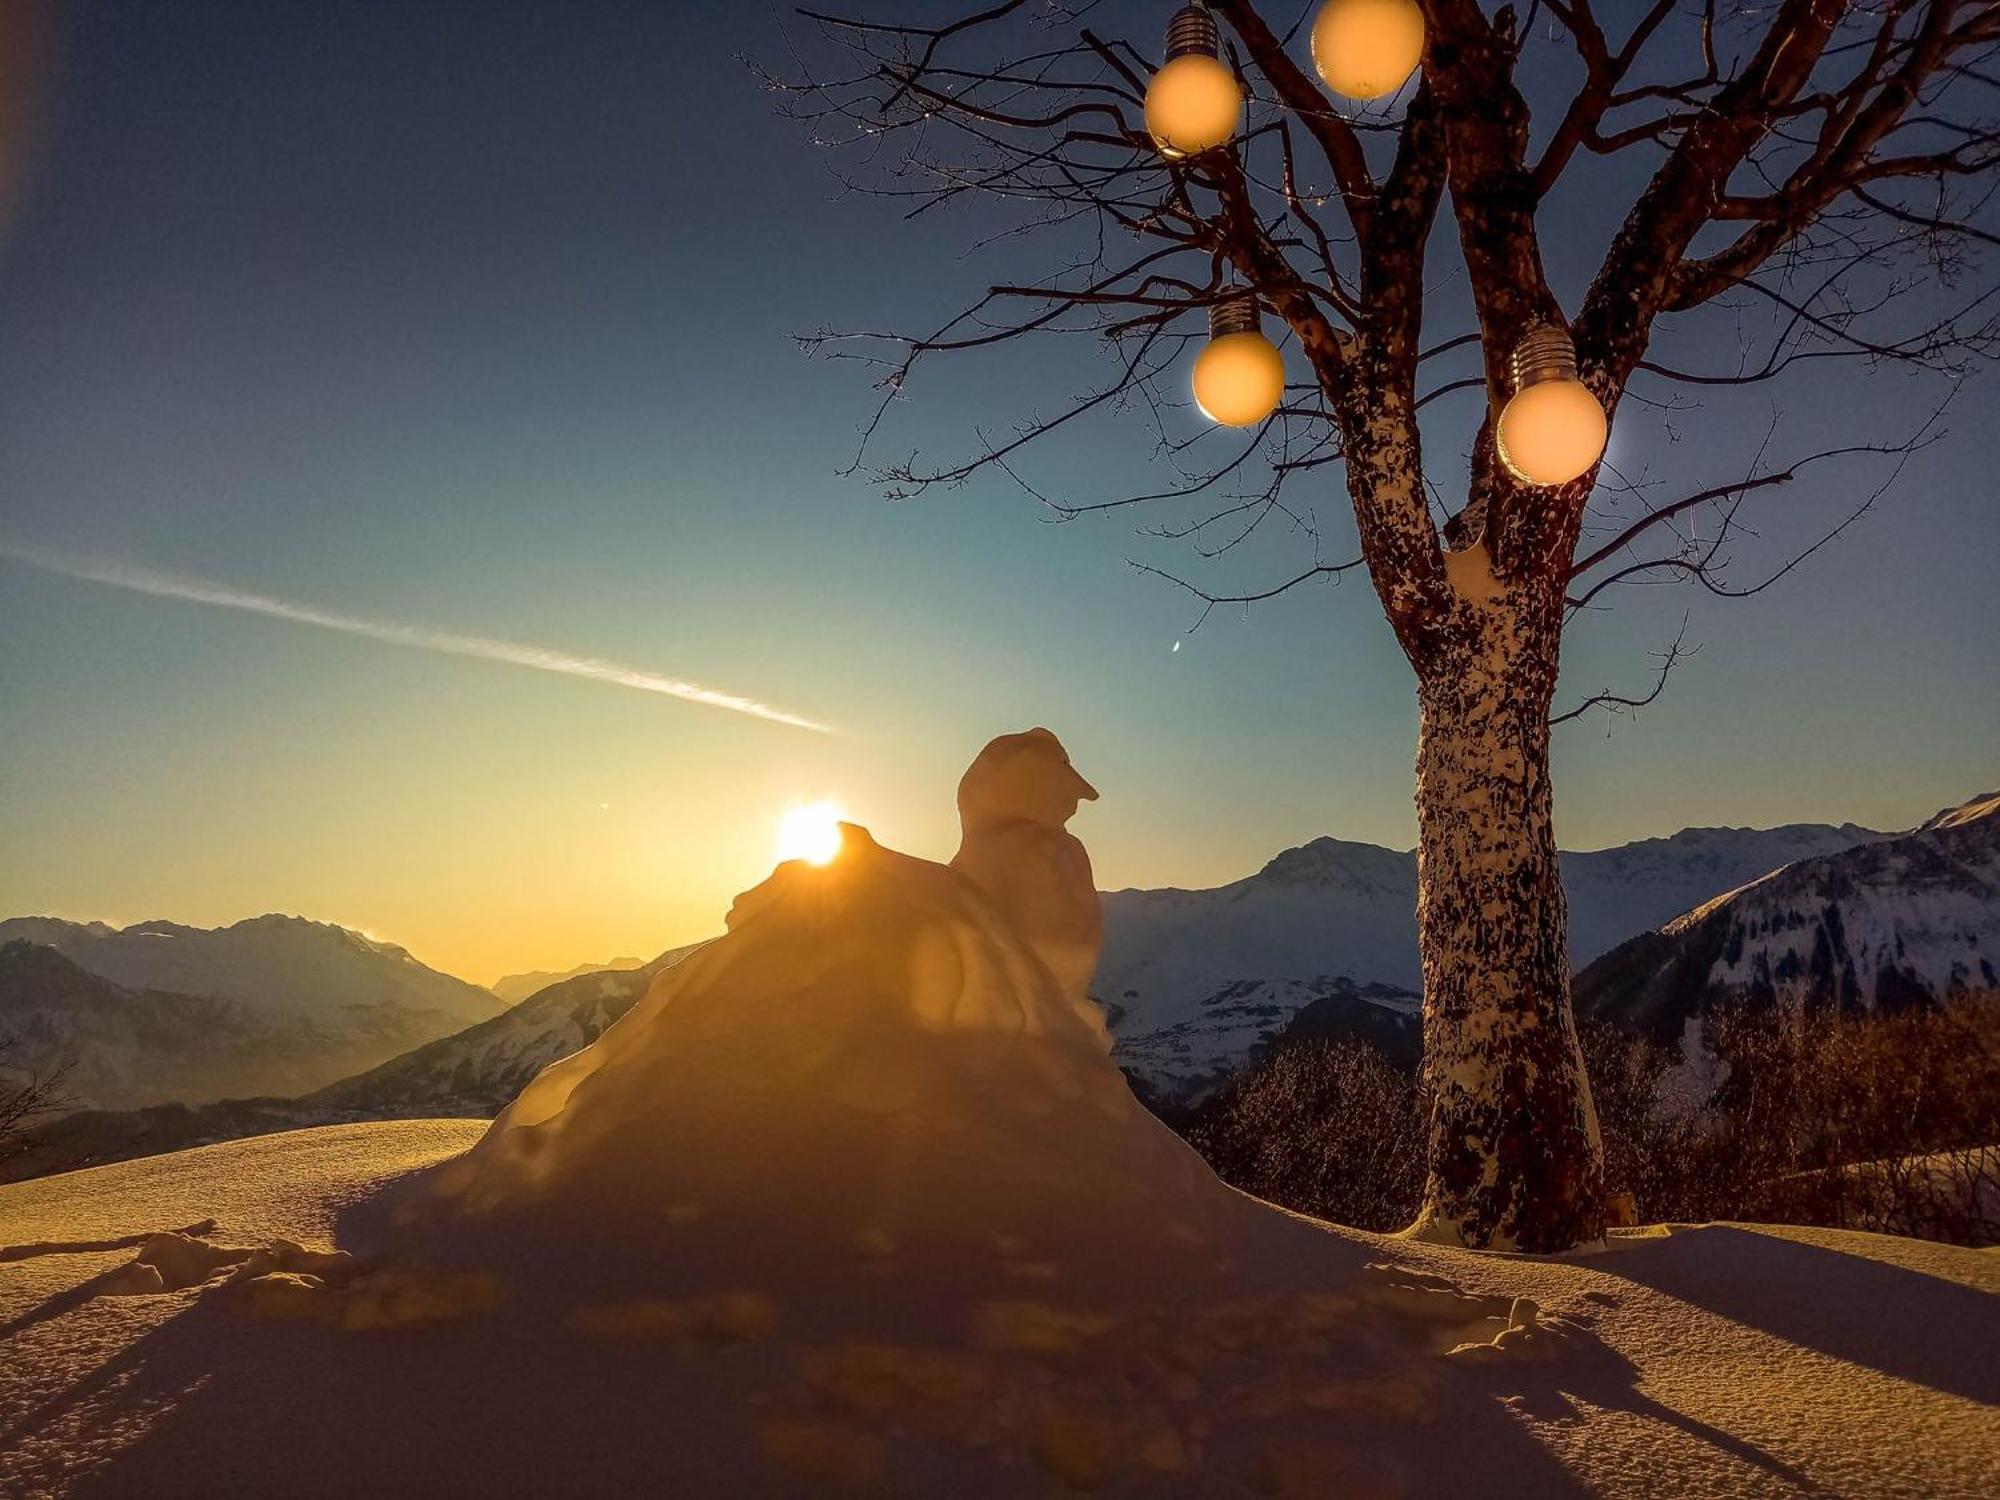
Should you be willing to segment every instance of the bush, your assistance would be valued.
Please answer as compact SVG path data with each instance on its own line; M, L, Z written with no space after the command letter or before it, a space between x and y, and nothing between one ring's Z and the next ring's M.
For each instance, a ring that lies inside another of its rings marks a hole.
M1198 1115L1187 1130L1188 1138L1224 1180L1250 1193L1304 1213L1360 1228L1383 1231L1401 1228L1413 1219L1421 1201L1424 1176L1425 1106L1417 1080L1364 1041L1308 1042L1278 1049Z
M2000 1244L2000 996L1961 996L1942 1005L1867 1016L1783 1006L1744 1006L1706 1019L1699 1058L1596 1021L1580 1030L1602 1134L1609 1191L1630 1195L1642 1220L1693 1222L1723 1219L1807 1224L1905 1234L1971 1245ZM1227 1182L1288 1208L1359 1228L1392 1231L1413 1220L1421 1199L1426 1110L1420 1080L1362 1041L1306 1043L1277 1049L1194 1119L1184 1133Z
M1714 1026L1712 1048L1723 1069L1709 1101L1710 1128L1699 1156L1705 1167L1692 1206L1727 1216L1899 1233L1980 1246L2000 1240L2000 998L1958 997L1944 1006L1861 1018L1777 1008L1730 1014Z

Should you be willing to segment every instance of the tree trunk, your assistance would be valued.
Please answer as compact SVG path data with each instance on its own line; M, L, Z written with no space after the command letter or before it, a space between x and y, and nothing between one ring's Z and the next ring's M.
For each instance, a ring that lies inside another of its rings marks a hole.
M1424 1065L1432 1094L1426 1203L1414 1231L1424 1238L1479 1247L1548 1253L1602 1237L1604 1220L1601 1146L1571 1009L1565 902L1552 823L1548 716L1558 664L1561 599L1534 599L1537 589L1496 582L1483 544L1447 556L1456 603L1450 622L1432 638L1418 666L1421 718L1416 797L1420 826L1418 907L1424 995Z

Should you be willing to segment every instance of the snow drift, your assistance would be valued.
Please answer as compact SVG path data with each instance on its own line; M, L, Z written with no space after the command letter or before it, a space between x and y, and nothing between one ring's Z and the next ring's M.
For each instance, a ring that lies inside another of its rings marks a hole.
M464 1225L491 1255L557 1231L604 1275L608 1257L682 1275L721 1270L819 1278L857 1269L1025 1280L1094 1271L1129 1284L1135 1255L1214 1264L1224 1223L1245 1210L1190 1149L1138 1105L1115 1066L1095 1007L1072 1002L970 881L949 868L880 848L862 829L846 826L841 856L825 868L793 861L735 903L725 937L663 973L643 1000L594 1045L546 1069L500 1117L475 1149L440 1173L410 1209L413 1221Z

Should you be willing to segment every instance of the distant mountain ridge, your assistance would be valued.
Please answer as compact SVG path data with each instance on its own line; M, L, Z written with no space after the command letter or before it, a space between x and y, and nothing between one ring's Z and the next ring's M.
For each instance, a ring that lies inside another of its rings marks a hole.
M521 1003L463 1030L431 1040L381 1064L311 1091L273 1091L299 1097L231 1097L192 1106L180 1103L78 1110L35 1129L31 1151L11 1161L0 1159L0 1181L208 1144L260 1133L360 1120L496 1114L542 1067L587 1045L639 1000L655 975L705 945L698 943L669 950L634 969L590 972L549 986ZM16 947L62 964L89 982L101 985L49 949L22 941L0 950L0 1006L5 1005L7 962Z
M1421 975L1417 949L1415 855L1368 844L1321 837L1279 854L1253 876L1210 890L1127 890L1104 893L1105 945L1091 993L1106 1007L1120 1063L1157 1102L1191 1102L1244 1065L1302 1009L1322 997L1344 995L1406 1018L1420 1008ZM1794 861L1840 851L1887 836L1851 823L1789 825L1771 829L1696 828L1603 850L1562 854L1573 960L1585 963L1627 937L1664 923L1690 907Z
M1140 1090L1161 1108L1194 1104L1274 1043L1312 1036L1362 1036L1407 1061L1421 1044L1413 854L1323 837L1280 853L1249 878L1211 889L1105 892L1105 951L1092 992L1105 1004L1117 1059ZM376 1117L495 1113L544 1065L589 1043L636 1002L658 972L703 945L675 948L636 968L587 972L549 985L514 1006L476 1021L287 1099L239 1099L194 1110L171 1108L71 1116L66 1164L112 1159L274 1128ZM1943 811L1909 834L1888 835L1854 825L1801 824L1766 830L1698 828L1610 849L1562 855L1574 954L1594 962L1578 981L1580 1002L1613 989L1588 978L1625 952L1623 984L1643 989L1657 966L1646 943L1674 943L1746 892L1787 890L1796 870L1829 868L1843 881L1871 868L1890 891L1911 872L1932 869L1937 843L1974 845L2000 828L2000 795ZM1927 842L1921 863L1902 846L1921 835ZM99 924L68 924L99 938L116 931ZM1972 983L1985 971L1970 957L1961 966ZM403 953L363 939L374 951Z
M486 987L507 1005L515 1005L554 984L595 973L636 970L645 966L647 959L635 956L580 964L563 971L527 971L501 976Z
M0 993L0 1032L16 1035L33 1060L72 1062L69 1090L79 1105L120 1108L248 1095L303 1093L492 1016L502 1008L492 993L422 965L404 949L331 924L272 914L210 930L157 919L124 927L31 916L0 921L7 984Z
M1930 1003L1959 990L2000 988L2000 793L1987 793L1941 812L1911 832L1795 863L1708 900L1657 929L1633 937L1588 966L1576 979L1578 1009L1668 1038L1681 1036L1688 1022L1719 1004L1791 1001L1852 1012Z

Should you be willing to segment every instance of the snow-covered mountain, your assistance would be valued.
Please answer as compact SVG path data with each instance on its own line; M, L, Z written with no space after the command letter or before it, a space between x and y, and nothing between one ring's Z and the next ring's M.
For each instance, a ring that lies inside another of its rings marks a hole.
M1127 890L1104 894L1105 949L1092 992L1107 1007L1118 1062L1156 1102L1177 1105L1196 1101L1281 1033L1364 1035L1393 1053L1413 1052L1420 1010L1413 854L1324 837L1283 853L1249 878L1212 890ZM299 1087L256 1083L223 1092L305 1095L205 1110L73 1118L66 1147L79 1159L108 1159L194 1140L223 1139L243 1128L375 1117L493 1113L543 1066L588 1044L635 1002L658 971L693 950L680 947L636 968L592 972L556 982L496 1016L496 1001L476 990L486 1011L463 1029L440 1027L397 1056L381 1052L347 1076ZM1697 829L1601 851L1565 854L1573 953L1584 962L1618 942L1790 862L1854 848L1886 837L1851 824L1752 829ZM80 947L102 948L112 928L42 923ZM347 934L374 951L407 955ZM174 1096L165 1088L150 1091L143 1102Z
M637 967L588 972L550 984L509 1010L313 1093L300 1103L331 1110L334 1118L496 1113L545 1065L588 1045L642 996L655 975L703 945L674 948Z
M26 1065L44 1068L68 1063L62 1094L80 1103L122 1107L181 1097L212 1098L241 1070L243 1054L261 1040L224 1001L157 990L125 988L82 969L51 946L18 938L0 944L0 1035L10 1039Z
M1414 1042L1420 1008L1414 854L1324 837L1278 855L1258 874L1220 889L1110 892L1103 895L1105 948L1091 992L1106 1007L1118 1062L1158 1104L1191 1102L1241 1066L1309 1006L1312 1029L1364 1035L1395 1051ZM542 1066L585 1045L638 998L657 970L690 950L676 949L640 969L587 974L559 982L493 1019L322 1090L305 1102L351 1113L437 1114L486 1113L499 1109ZM1572 947L1582 958L1793 859L1880 837L1854 826L1798 825L1770 830L1698 829L1607 850L1563 856L1572 907Z
M509 1009L310 1092L301 1089L235 1090L216 1103L155 1103L164 1089L143 1089L143 1107L128 1107L118 1089L74 1089L80 1104L111 1097L109 1106L80 1109L32 1128L26 1153L0 1163L0 1183L281 1130L362 1120L492 1115L505 1106L542 1067L587 1045L641 997L655 975L703 945L677 947L631 969L590 972L557 982ZM30 991L51 995L80 1011L99 1004L117 1014L142 1003L185 1021L172 1048L159 1048L159 1057L190 1055L192 1062L142 1074L178 1082L184 1099L214 1099L217 1091L197 1066L211 1051L230 1047L232 1014L222 1002L123 991L79 970L48 948L22 941L0 950L0 1031L6 1027L9 964L23 962ZM130 1055L108 1045L79 1048L90 1059ZM62 966L71 977L58 983L51 965ZM14 950L34 956L31 970Z
M507 1005L515 1005L554 984L587 975L616 970L633 970L643 967L646 962L645 958L634 956L581 964L564 971L528 971L505 975L486 986Z
M8 982L0 996L0 1032L16 1035L30 1060L71 1062L68 1091L79 1106L128 1108L169 1101L198 1102L222 1097L303 1093L496 1015L501 1004L490 992L424 966L405 950L338 926L269 914L213 930L156 920L124 928L30 916L0 922Z
M1601 957L1577 977L1578 1009L1670 1037L1680 1036L1687 1020L1718 1002L1789 999L1853 1010L1924 1003L1961 989L2000 989L2000 793L1989 793L1942 812L1908 834L1797 862L1697 906L1655 932L1642 933Z
M1212 890L1125 890L1104 894L1105 947L1091 992L1107 1008L1119 1061L1156 1099L1185 1103L1212 1088L1311 1001L1335 994L1353 995L1399 1018L1415 1014L1421 981L1415 925L1416 856L1368 844L1322 838L1280 854L1253 876ZM1697 828L1609 849L1563 854L1573 960L1581 963L1703 901L1798 859L1827 854L1883 837L1859 826L1805 824L1768 829Z

